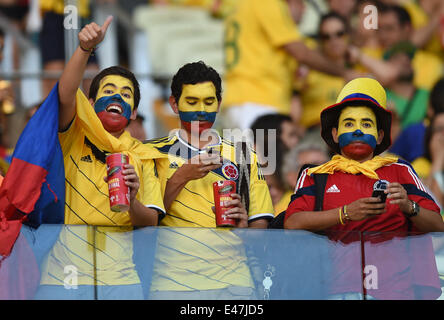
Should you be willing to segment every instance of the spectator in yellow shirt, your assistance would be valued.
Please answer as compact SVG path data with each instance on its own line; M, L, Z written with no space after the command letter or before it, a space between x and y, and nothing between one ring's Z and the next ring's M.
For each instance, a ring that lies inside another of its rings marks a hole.
M226 70L225 81L224 111L226 116L224 127L239 128L244 129L249 127L257 117L269 113L275 113L290 114L290 102L292 94L294 75L297 63L303 63L315 69L339 76L353 77L355 73L348 72L343 66L339 66L328 61L320 54L306 46L296 24L300 21L304 8L303 0L239 0L233 13L226 18L225 47Z
M300 79L302 85L299 96L301 100L302 110L302 114L300 124L307 129L312 129L319 132L320 128L320 120L319 115L325 106L332 105L336 101L336 97L346 82L342 77L333 76L316 70L309 69L308 71L299 72L306 75ZM331 12L321 17L318 36L319 42L319 52L329 61L333 64L337 64L345 67L349 65L347 57L348 47L350 40L350 34L347 22L342 16L334 12ZM307 69L304 66L299 69Z

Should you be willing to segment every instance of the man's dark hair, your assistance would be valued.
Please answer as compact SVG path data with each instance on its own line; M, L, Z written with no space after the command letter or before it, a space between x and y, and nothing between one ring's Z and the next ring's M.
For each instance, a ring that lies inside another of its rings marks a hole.
M282 114L267 114L259 117L255 120L251 126L251 128L253 131L254 135L256 134L256 130L259 129L264 129L266 130L275 129L277 137L281 137L280 136L282 132L282 123L287 122L285 121L292 122L292 120L290 116Z
M282 124L285 122L292 122L291 116L280 114L267 114L257 118L250 127L253 132L253 137L255 145L256 144L260 143L259 138L257 135L259 129L264 129L264 139L263 144L264 148L263 152L264 158L269 156L268 144L269 146L269 130L276 130L277 145L276 146L278 151L282 153L287 149L281 140L282 128Z
M0 30L0 38L4 38L5 37L5 33L3 29L1 27Z
M135 110L138 106L140 101L140 90L139 83L133 73L127 69L120 66L113 66L103 70L94 77L91 84L89 92L89 98L95 101L97 96L98 91L100 86L100 81L105 77L111 75L117 75L128 79L132 82L134 89L134 106Z
M221 78L217 71L211 67L207 65L202 61L197 62L189 63L181 67L178 71L173 77L171 85L171 91L172 95L175 99L177 103L181 97L183 85L192 84L192 85L205 82L212 82L215 87L216 91L216 96L220 104L222 97L222 83Z
M399 23L403 27L407 25L411 26L412 25L412 21L411 17L409 13L406 9L401 6L397 5L390 5L382 4L378 6L379 13L381 14L394 13L396 16Z

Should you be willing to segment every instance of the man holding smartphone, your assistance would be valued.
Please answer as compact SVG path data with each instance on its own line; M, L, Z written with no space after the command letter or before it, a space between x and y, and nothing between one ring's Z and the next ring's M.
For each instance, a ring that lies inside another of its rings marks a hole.
M391 238L406 235L410 232L427 232L444 231L444 223L438 206L429 194L409 163L398 158L378 156L390 146L391 113L386 108L386 94L384 89L376 80L368 78L358 78L348 83L341 92L335 104L324 109L321 114L322 136L324 140L337 154L328 162L320 166L303 170L286 213L284 228L289 229L302 229L312 231L325 231L330 239L347 244L361 240L364 233L377 232L385 234L392 234ZM315 198L313 174L328 174L323 202L323 211L314 211ZM372 196L373 190L379 188L380 180L386 180L388 183L384 192L388 199L382 203L380 196ZM391 298L415 298L409 292L400 290L399 295Z
M232 200L225 200L222 206L228 209L224 213L236 222L234 228L267 228L268 223L273 217L273 206L267 185L254 152L247 148L249 172L242 175L243 165L236 157L236 148L234 143L221 137L212 127L220 108L222 87L221 79L217 71L201 61L184 64L172 78L169 102L173 112L179 116L180 128L171 132L168 136L144 142L146 148L152 152L159 178L167 216L159 223L161 227L158 237L149 299L166 300L220 299L224 300L255 299L255 286L251 277L241 238L228 229L216 230L215 202L213 187L214 182L235 182L240 191L230 194ZM249 192L242 192L241 184L243 176L247 176L248 182L243 184Z

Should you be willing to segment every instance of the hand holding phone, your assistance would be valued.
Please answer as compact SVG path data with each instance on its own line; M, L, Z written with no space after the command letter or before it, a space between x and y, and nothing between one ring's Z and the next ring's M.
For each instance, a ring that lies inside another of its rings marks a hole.
M381 201L379 202L384 203L386 202L387 195L385 192L386 188L387 189L389 182L385 180L379 180L374 184L373 188L372 197L379 197Z

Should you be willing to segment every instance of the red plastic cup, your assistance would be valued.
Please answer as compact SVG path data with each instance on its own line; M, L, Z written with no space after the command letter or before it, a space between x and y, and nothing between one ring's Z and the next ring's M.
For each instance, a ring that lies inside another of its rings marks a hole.
M124 169L124 165L129 163L129 159L128 156L120 153L114 153L116 154L111 154L106 157L107 170L109 193L110 203L110 207L112 211L117 212L125 212L129 210L130 196L130 191L129 187L125 183L124 176L122 172Z
M224 204L225 201L232 200L231 194L236 192L236 182L228 180L223 181L218 181L213 183L213 189L215 205L216 225L218 227L235 227L236 223L235 219L228 218L225 212L231 207L225 207Z

